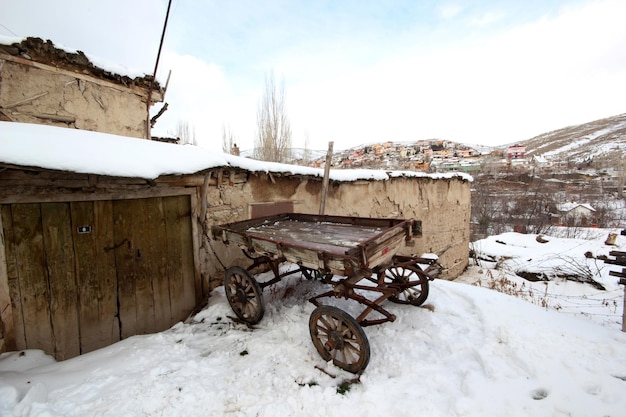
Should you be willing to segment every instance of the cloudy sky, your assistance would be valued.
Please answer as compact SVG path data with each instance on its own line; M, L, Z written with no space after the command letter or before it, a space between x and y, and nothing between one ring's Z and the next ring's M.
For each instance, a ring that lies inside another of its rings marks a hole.
M626 0L457 0L443 1L389 0L302 0L172 0L169 23L157 77L163 83L172 70L166 98L170 108L156 125L155 134L172 132L177 122L184 120L194 126L200 146L221 149L223 126L233 132L241 149L252 149L256 132L256 113L269 73L284 83L287 113L291 122L294 147L308 147L323 150L333 140L336 149L389 140L400 141L439 138L474 144L495 145L523 140L551 130L626 112ZM105 1L63 0L0 0L0 36L39 36L65 48L81 50L97 62L120 67L129 74L153 72L168 1L164 0L111 0Z

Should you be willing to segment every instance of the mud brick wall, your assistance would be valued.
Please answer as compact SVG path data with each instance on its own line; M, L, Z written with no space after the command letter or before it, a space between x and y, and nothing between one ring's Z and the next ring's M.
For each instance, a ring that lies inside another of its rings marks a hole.
M325 208L325 214L348 216L392 218L411 218L421 223L421 235L415 236L412 246L407 246L402 254L419 256L425 253L437 253L444 268L439 278L454 279L467 267L468 260L470 204L470 182L463 176L445 178L433 177L400 177L382 181L364 180L349 182L330 182ZM322 179L254 173L241 183L226 182L207 189L207 225L226 223L250 218L251 207L256 204L278 202L291 202L294 212L318 214L322 189ZM234 246L225 246L221 242L212 240L205 232L202 247L207 276L211 287L220 286L224 268L235 265L247 267L252 262L243 256L241 250Z
M130 88L107 81L34 62L28 62L24 58L4 56L0 52L0 120L28 123L42 124L102 132L140 138L146 138L146 93L136 88Z

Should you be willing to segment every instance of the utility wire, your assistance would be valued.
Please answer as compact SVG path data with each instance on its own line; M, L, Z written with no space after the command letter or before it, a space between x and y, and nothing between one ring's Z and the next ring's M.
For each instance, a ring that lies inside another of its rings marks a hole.
M17 37L18 35L16 34L12 31L6 26L1 23L0 22L0 26L12 34L12 35Z

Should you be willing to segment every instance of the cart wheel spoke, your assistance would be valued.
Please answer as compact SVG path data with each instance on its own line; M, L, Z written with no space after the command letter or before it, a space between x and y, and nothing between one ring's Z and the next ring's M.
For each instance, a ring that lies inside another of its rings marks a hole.
M357 373L366 368L370 357L370 349L368 340L361 326L346 312L338 308L330 306L320 306L315 309L311 315L309 322L310 333L313 343L321 357L327 361L332 360L335 365L351 373Z
M382 275L384 283L390 287L398 287L398 293L388 298L390 301L402 304L411 304L417 306L422 305L427 299L429 291L429 281L427 276L417 267L410 265L400 267L392 266L380 272L378 276Z
M246 270L238 266L226 269L224 283L227 299L232 309L239 319L250 324L254 324L260 321L264 314L264 307L262 293L260 286L251 274Z

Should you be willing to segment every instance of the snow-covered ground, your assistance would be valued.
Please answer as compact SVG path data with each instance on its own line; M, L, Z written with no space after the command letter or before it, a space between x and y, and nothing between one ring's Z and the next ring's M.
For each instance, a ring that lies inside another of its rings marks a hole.
M59 363L35 350L0 355L0 416L354 416L625 416L626 404L626 333L621 332L622 290L608 273L611 267L598 260L585 257L585 251L597 256L626 245L624 237L618 235L617 246L604 245L608 230L596 230L583 239L568 239L546 236L538 243L536 236L508 233L473 243L474 248L484 258L492 257L494 262L480 261L455 282L436 280L431 283L430 296L423 308L388 303L387 307L398 317L395 322L366 328L372 355L369 365L359 378L322 361L309 338L308 319L314 307L305 299L322 291L323 284L295 275L265 290L266 313L262 321L252 328L231 321L233 314L220 287L212 293L208 307L187 322L157 334L132 337L106 348ZM588 267L606 292L593 286L554 278L554 271L567 270L566 266ZM518 271L544 272L552 281L530 283L514 275ZM490 286L509 294L493 291Z
M474 242L470 245L476 254L476 258L471 260L471 264L476 266L468 269L457 281L494 289L524 299L542 307L556 310L573 316L583 316L598 323L614 328L621 328L624 290L618 284L618 278L609 275L609 270L620 271L621 267L604 263L601 259L609 256L609 252L614 250L626 251L626 237L620 235L620 229L576 228L555 227L551 231L551 236L542 236L537 241L537 235L530 234L506 233ZM517 274L536 274L543 280L536 282L530 282ZM610 233L617 234L616 245L606 245L605 243ZM574 275L588 283L580 283L562 277L566 275ZM577 238L562 238L558 236L577 236Z

